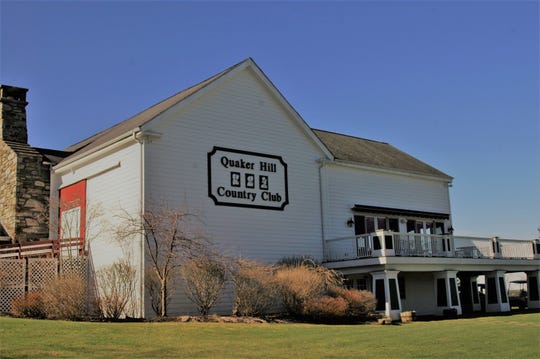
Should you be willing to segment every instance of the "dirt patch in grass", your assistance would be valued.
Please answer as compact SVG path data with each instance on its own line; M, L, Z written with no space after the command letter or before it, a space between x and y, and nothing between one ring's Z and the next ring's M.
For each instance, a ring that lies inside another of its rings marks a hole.
M261 318L257 317L235 316L221 316L217 315L199 316L195 316L183 315L185 316L180 316L160 318L156 318L147 320L147 321L152 322L189 322L212 323L237 323L252 324L277 323L293 323L294 321L281 317L271 317Z

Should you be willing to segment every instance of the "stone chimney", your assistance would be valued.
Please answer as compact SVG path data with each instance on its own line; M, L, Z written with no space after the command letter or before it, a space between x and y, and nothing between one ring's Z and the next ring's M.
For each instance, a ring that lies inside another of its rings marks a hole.
M12 242L22 242L43 239L48 237L48 209L50 190L50 170L41 151L28 145L28 138L26 112L26 97L27 89L12 86L0 85L0 225Z
M28 140L26 113L26 106L29 102L26 102L26 94L28 89L5 85L0 85L0 120L1 124L0 129L0 139L4 141L8 141L27 144Z

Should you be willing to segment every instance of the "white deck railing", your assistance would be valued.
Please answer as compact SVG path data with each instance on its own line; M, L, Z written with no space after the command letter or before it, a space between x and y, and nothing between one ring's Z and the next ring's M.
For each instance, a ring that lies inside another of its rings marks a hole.
M538 246L538 240L529 240L529 241L492 238L468 237L445 235L434 235L410 233L400 233L384 231L379 231L375 233L327 240L325 247L325 261L335 261L385 256L437 257L478 258L509 259L540 259L540 253L536 253Z

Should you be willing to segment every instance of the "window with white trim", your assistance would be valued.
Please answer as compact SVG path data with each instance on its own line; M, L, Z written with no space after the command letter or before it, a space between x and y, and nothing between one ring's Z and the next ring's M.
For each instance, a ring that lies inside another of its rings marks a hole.
M71 209L63 211L61 215L61 238L64 239L76 238L80 238L81 211L81 207L76 207Z

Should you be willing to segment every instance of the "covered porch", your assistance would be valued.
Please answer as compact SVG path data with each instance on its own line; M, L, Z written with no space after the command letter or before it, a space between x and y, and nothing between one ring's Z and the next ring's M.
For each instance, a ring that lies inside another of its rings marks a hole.
M350 287L373 291L377 300L377 311L395 320L400 320L400 313L404 311L414 311L420 316L432 316L459 315L478 312L509 312L511 308L505 274L509 273L524 272L527 277L527 285L529 293L528 308L540 308L539 290L540 286L540 261L532 259L504 258L441 257L399 256L390 256L368 257L329 262L324 265L344 274ZM483 290L479 290L478 279L481 275L485 278Z

